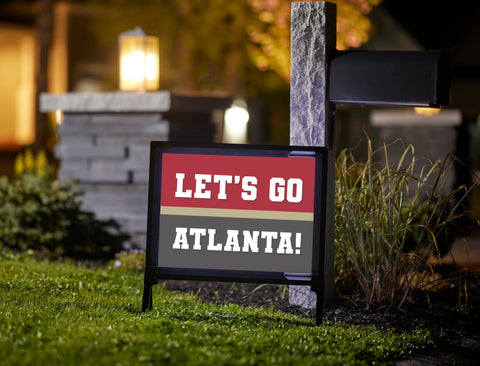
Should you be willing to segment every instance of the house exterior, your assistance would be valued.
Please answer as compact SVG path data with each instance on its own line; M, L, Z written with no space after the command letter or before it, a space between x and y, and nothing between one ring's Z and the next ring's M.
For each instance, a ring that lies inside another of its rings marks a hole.
M32 144L45 149L52 157L57 140L54 114L39 115L37 92L44 91L54 94L70 92L92 92L115 89L116 55L116 43L108 47L102 46L85 31L85 24L93 15L86 10L83 1L21 0L0 0L0 175L12 175L15 155L23 148ZM422 119L410 109L372 108L337 106L336 131L336 148L357 146L365 131L380 145L398 137L404 138L406 143L412 143L427 148L419 153L433 159L449 152L459 154L474 171L480 171L480 128L477 120L480 109L480 102L477 97L480 93L480 44L477 40L480 33L480 22L474 22L469 26L465 25L465 31L454 54L451 105L450 111ZM371 18L376 27L375 36L362 48L373 50L420 50L424 47L380 5L372 11ZM45 72L40 72L41 64L39 58L45 37L50 41ZM38 20L45 19L45 4L51 16L47 33L38 31L43 24ZM46 74L46 90L39 90L37 77L41 74ZM427 137L430 144L422 144Z

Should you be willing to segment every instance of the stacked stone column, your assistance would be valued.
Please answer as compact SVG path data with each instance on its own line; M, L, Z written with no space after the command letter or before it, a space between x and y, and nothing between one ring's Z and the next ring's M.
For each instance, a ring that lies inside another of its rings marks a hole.
M169 123L162 119L161 113L95 113L83 114L65 113L64 123L58 127L59 143L55 149L55 156L61 161L58 176L61 181L73 178L78 180L85 193L82 197L84 209L93 212L101 219L113 218L118 221L124 230L131 234L133 243L144 247L147 217L148 176L149 168L149 145L151 140L164 141L168 139Z
M170 94L162 92L151 94L100 93L93 94L71 93L60 95L43 95L41 102L42 111L63 110L63 122L57 129L59 143L55 148L55 156L59 161L58 177L62 182L72 178L77 180L84 193L81 198L83 209L94 213L100 219L114 219L120 224L122 229L131 235L131 243L144 249L146 240L148 197L149 152L150 141L167 141L169 136L169 122L164 119L162 114L170 108Z
M62 181L74 178L85 192L82 198L83 209L93 212L98 218L105 219L113 218L119 222L123 230L131 234L132 244L144 249L146 244L150 142L155 141L211 142L220 141L223 121L223 112L232 102L230 98L221 97L173 95L165 91L143 93L108 92L98 93L68 93L59 95L43 94L40 100L40 111L45 112L63 111L63 120L57 129L59 142L55 149L55 155L59 162L58 178Z

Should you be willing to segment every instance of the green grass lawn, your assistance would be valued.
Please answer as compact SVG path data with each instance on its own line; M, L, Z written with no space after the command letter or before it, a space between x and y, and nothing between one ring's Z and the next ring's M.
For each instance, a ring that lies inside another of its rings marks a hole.
M34 260L23 257L0 257L0 365L141 365L145 364L164 365L257 365L262 364L285 365L351 365L384 364L432 344L431 334L421 329L408 334L368 327L344 326L330 321L319 327L315 327L312 320L285 314L278 311L229 305L219 306L202 303L193 296L170 293L159 285L154 287L153 311L140 313L143 284L142 274L111 269L90 269L69 263L54 263Z

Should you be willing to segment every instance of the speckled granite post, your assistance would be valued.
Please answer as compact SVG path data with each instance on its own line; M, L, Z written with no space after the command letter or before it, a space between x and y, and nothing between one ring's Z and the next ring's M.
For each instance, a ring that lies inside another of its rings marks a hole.
M335 49L336 35L336 9L335 4L323 2L292 2L291 33L291 77L290 100L290 144L302 146L326 146L332 149L333 115L333 108L327 100L327 72L329 53ZM326 229L325 260L324 301L329 302L333 296L333 279L334 231L333 212L334 190L334 153L330 154L327 194L327 218ZM302 286L290 286L290 304L309 309L316 307L316 294L310 291L310 287Z

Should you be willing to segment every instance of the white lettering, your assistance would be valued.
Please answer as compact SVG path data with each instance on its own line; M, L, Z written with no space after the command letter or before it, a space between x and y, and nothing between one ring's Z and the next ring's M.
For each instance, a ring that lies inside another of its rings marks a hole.
M216 243L216 229L175 227L176 232L175 239L172 245L172 249L201 251L202 250L213 251L253 253L280 254L295 254L299 255L301 251L301 233L284 232L247 230L242 230L242 237L240 237L240 231L231 229L226 230L226 239L224 243ZM205 249L205 242L201 242L206 236L208 243ZM292 238L295 238L295 248L293 247ZM265 240L259 243L259 238ZM191 246L192 241L189 244L189 239L193 241L193 245ZM264 243L263 249L259 246Z
M206 234L206 229L198 228L190 228L189 234L194 236L194 239L193 250L201 250L201 236L205 236Z
M273 177L270 181L269 197L271 202L283 202L285 198L285 181L283 178L277 177Z
M292 178L288 180L287 185L287 201L291 203L297 203L302 201L303 187L303 182L301 179L297 178Z
M303 189L303 181L298 178L292 178L288 179L287 183L285 184L285 179L278 177L273 177L270 181L270 190L269 195L270 201L275 202L284 202L285 198L287 198L287 201L291 203L298 203L302 201ZM285 186L286 184L286 193L285 190Z
M277 250L277 254L293 254L292 242L291 241L292 233L288 232L280 232L280 239L279 244Z
M211 191L207 190L206 189L206 184L204 183L210 183L212 178L213 177L209 174L195 174L196 187L194 195L194 198L206 199L210 199L211 197Z
M295 241L296 245L295 254L300 254L301 250L301 238L302 234L300 233L296 233L296 239Z
M241 252L241 249L239 245L238 237L239 231L237 230L227 230L227 237L225 245L223 249L225 251Z
M175 197L182 198L191 198L192 196L192 191L190 190L183 191L183 183L185 176L185 174L183 173L176 173L177 189L176 187Z
M219 199L225 200L227 199L226 188L227 183L231 184L232 182L232 176L230 175L214 175L214 183L219 183L218 198Z
M215 241L216 229L208 229L208 243L207 250L212 251L222 251L222 245L221 243L215 244Z
M278 235L278 233L276 232L266 231L262 231L261 234L261 238L266 240L265 251L265 253L273 253L273 239L277 239Z
M176 235L175 240L172 246L173 249L183 249L188 250L189 246L187 236L187 228L176 227Z
M185 188L185 173L176 173L176 186L175 197L180 198L212 199L212 194L216 194L216 198L220 200L228 200L228 185L241 183L242 192L241 193L241 199L245 201L253 201L257 200L258 194L257 186L258 180L256 176L246 176L242 177L238 176L217 174L216 175L208 174L194 174L195 184L195 190ZM287 180L281 177L271 177L269 184L269 198L271 202L284 202L286 200L291 203L298 203L302 201L303 197L303 181L299 178L291 178ZM212 193L213 184L218 185L218 189Z
M244 176L242 180L242 188L243 192L241 194L242 199L246 201L255 201L257 197L257 190L256 186L257 182L257 178L253 176Z
M251 233L248 231L244 230L243 232L243 236L244 240L243 245L242 252L248 252L250 251L254 253L258 253L258 239L260 232L258 231L254 231Z

